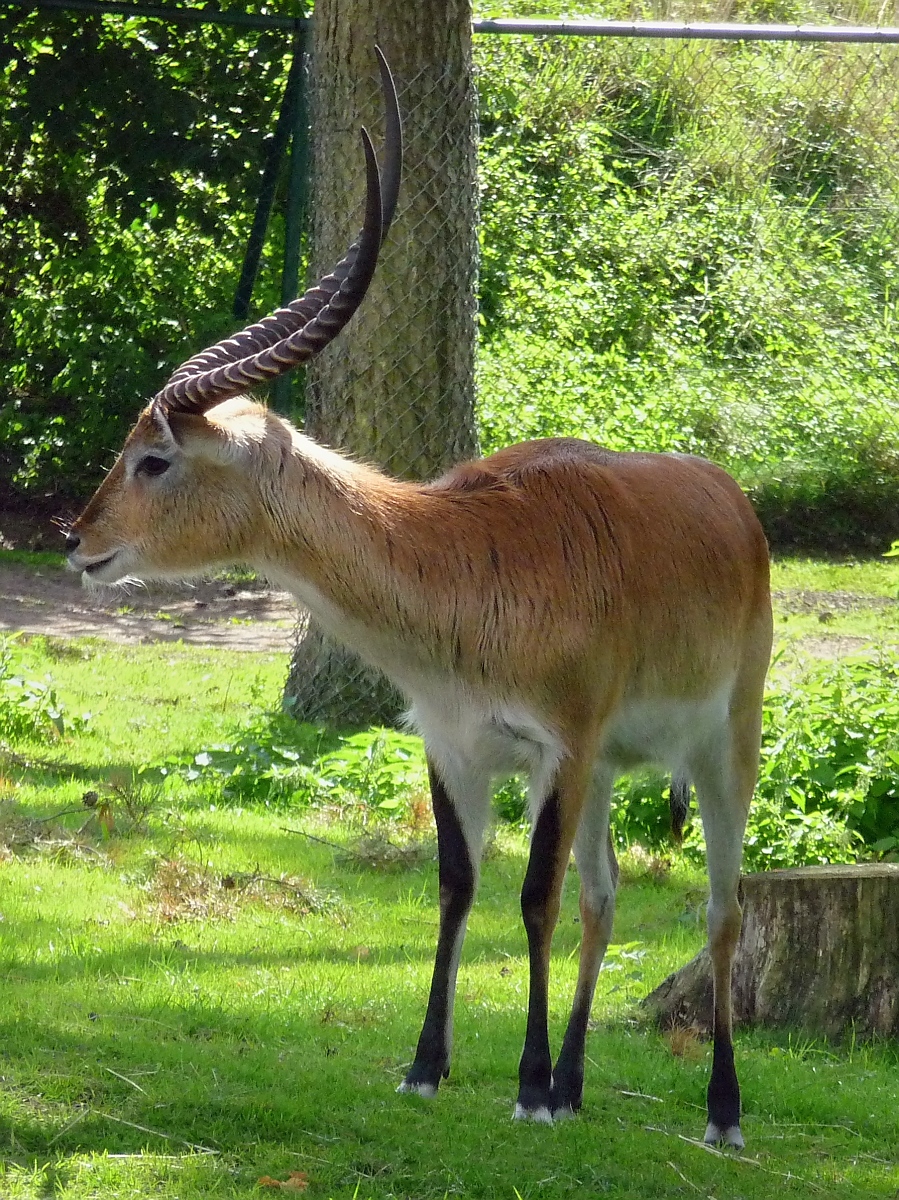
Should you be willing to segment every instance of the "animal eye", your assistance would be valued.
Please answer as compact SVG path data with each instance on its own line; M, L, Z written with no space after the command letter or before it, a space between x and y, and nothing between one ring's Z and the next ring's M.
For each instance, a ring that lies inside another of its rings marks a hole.
M142 474L150 476L159 476L169 469L170 463L168 460L162 457L153 455L145 455L138 463L136 467L136 472Z

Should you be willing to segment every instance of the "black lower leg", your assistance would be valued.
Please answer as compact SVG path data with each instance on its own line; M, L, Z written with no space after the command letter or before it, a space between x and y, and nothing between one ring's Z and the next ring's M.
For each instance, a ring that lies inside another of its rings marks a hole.
M548 983L549 947L556 918L556 906L560 869L559 861L561 832L559 796L553 791L545 801L534 830L528 866L521 896L522 912L528 939L530 975L528 1011L525 1041L519 1068L518 1108L522 1114L551 1109L552 1066L548 1038Z
M716 1031L713 1040L713 1060L711 1076L707 1094L708 1112L710 1125L714 1125L721 1134L740 1125L740 1092L735 1067L733 1045L729 1034Z
M614 889L601 900L582 886L580 907L581 913L582 937L579 975L571 1014L561 1050L553 1075L552 1103L554 1113L578 1112L582 1104L586 1034L598 974L611 931L614 908ZM613 852L609 847L610 874L614 883L615 877Z
M470 850L456 811L435 769L429 764L430 785L438 837L440 904L440 928L428 1005L413 1064L406 1077L404 1086L410 1089L436 1089L441 1079L449 1075L450 1030L456 973L461 940L464 934L464 925L473 900L475 875Z
M585 1044L590 1008L589 1002L575 1002L553 1075L552 1088L552 1110L554 1114L567 1111L576 1112L581 1108L583 1092Z

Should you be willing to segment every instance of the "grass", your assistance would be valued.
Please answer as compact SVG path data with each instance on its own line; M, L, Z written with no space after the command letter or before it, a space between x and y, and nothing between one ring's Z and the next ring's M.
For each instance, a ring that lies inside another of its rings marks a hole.
M311 1197L560 1197L590 1194L632 1197L896 1196L899 1068L894 1046L876 1043L833 1045L787 1032L740 1032L738 1042L748 1151L740 1157L718 1155L696 1144L703 1128L709 1050L691 1039L674 1045L643 1024L637 1000L701 945L704 877L685 865L626 859L614 940L637 951L636 959L612 954L601 978L591 1031L585 1109L579 1120L549 1129L510 1122L526 1003L527 963L517 900L527 848L523 833L504 827L488 857L461 969L453 1076L432 1105L393 1091L412 1055L426 997L438 915L432 830L346 811L326 824L324 813L227 809L211 782L151 781L138 768L227 737L276 705L286 657L169 646L120 647L35 638L22 648L30 672L51 674L68 714L93 713L70 737L43 744L19 742L0 758L0 921L3 1053L0 1071L0 1195L13 1199L158 1196L181 1200L262 1194L259 1179L293 1180ZM893 564L819 564L788 561L775 566L775 587L784 592L835 589L873 597L894 595ZM555 945L551 1032L557 1046L574 982L578 934L575 878L569 877ZM344 846L383 830L422 847L409 866L367 865L312 838Z
M59 553L44 551L33 551L4 549L0 548L0 567L7 565L23 565L33 567L47 566L63 568L66 563L65 555Z
M835 657L845 653L869 653L875 657L885 645L899 646L899 568L893 559L835 559L830 561L785 557L772 562L771 582L778 619L778 632L781 639L802 657L808 657L809 653Z

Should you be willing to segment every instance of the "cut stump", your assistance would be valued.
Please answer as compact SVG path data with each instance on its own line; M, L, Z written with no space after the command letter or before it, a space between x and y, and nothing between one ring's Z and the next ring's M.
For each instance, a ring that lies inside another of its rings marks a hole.
M899 864L868 864L775 870L742 877L743 924L733 967L734 1022L783 1026L800 1026L835 1037L852 1027L859 1034L899 1035ZM661 1026L711 1029L712 992L709 953L706 949L665 981L643 1001Z

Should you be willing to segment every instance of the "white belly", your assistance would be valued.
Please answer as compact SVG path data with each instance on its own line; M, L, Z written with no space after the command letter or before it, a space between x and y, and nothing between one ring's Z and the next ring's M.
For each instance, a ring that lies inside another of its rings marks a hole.
M615 713L605 729L599 748L598 760L616 771L628 770L639 765L657 765L675 772L682 768L691 752L712 740L719 738L722 726L726 724L731 689L729 685L703 700L667 699L638 700L626 703Z

